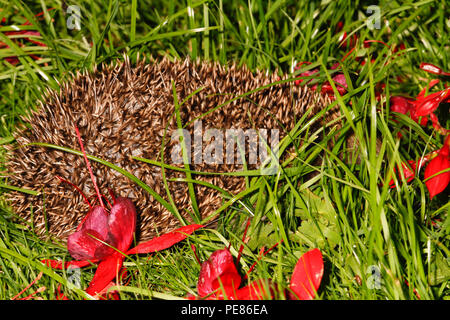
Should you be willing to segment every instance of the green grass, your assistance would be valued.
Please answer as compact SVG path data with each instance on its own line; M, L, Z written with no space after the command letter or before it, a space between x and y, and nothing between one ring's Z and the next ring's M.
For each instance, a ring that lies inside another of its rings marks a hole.
M236 257L247 218L254 215L239 268L244 272L255 262L262 246L268 248L281 240L285 241L259 262L249 279L268 278L286 287L298 257L311 248L319 247L324 255L325 273L318 295L318 299L417 299L414 289L422 299L450 299L449 211L448 190L431 201L421 175L410 183L391 189L387 186L392 168L404 159L415 159L442 146L443 138L429 128L422 128L404 116L399 123L393 122L387 109L374 98L377 84L386 84L386 96L400 94L416 96L432 77L418 68L421 62L429 62L449 70L449 10L444 1L381 1L381 29L370 30L366 25L366 4L353 1L223 1L74 1L70 2L81 8L81 30L66 29L66 8L57 0L30 2L1 0L0 18L7 20L0 28L0 41L10 45L0 49L0 145L15 143L11 133L21 122L20 116L35 108L46 87L54 89L73 72L120 59L126 54L134 61L140 56L202 59L224 62L234 61L249 68L290 73L298 61L309 61L321 70L320 81L331 77L329 67L344 56L348 50L340 48L335 27L340 20L349 34L357 34L360 40L382 40L391 45L405 44L406 50L401 54L393 54L383 45L375 44L368 48L358 47L357 54L376 59L362 67L351 55L342 65L344 73L352 81L348 94L333 102L341 108L345 130L353 130L360 147L345 154L345 139L338 140L332 149L327 149L327 141L314 141L302 118L291 133L298 152L289 165L274 176L248 175L248 190L227 198L216 214L220 216L218 228L198 231L182 244L151 256L133 256L125 260L130 280L126 287L120 287L121 299L176 298L195 293L200 267L191 248L193 243L202 262L214 251L231 245L232 254ZM4 200L0 200L0 299L9 299L19 292L42 271L45 275L24 296L43 286L45 290L36 296L54 300L58 285L70 299L84 299L83 292L71 283L72 275L69 271L52 271L38 262L45 258L70 260L66 248L57 242L40 240L18 222ZM40 36L30 36L33 40L46 43L44 47L4 34L27 21L33 25L19 28L39 31ZM81 269L80 288L86 288L95 271L94 267ZM379 288L374 288L370 270L374 265L379 270L382 281ZM440 114L440 123L450 129L449 111L444 109ZM18 55L19 63L11 66L4 58ZM8 192L7 179L1 178L0 192ZM407 127L400 141L396 136L401 125ZM4 148L0 148L0 167L6 155ZM315 160L319 154L325 154L319 166ZM191 183L189 168L185 167L187 182ZM377 154L377 136L382 143ZM34 14L46 12L37 19ZM41 57L36 60L29 55Z

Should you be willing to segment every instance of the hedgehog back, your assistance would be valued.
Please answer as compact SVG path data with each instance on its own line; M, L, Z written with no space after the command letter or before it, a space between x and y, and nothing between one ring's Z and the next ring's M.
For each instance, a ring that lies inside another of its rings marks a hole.
M281 140L297 121L310 107L313 115L327 105L326 99L304 87L295 86L290 82L264 87L281 79L276 73L268 75L262 72L251 72L234 64L223 66L217 63L193 62L188 60L171 62L166 59L149 63L141 61L134 66L126 59L121 63L102 67L89 73L76 74L71 81L63 83L59 92L49 91L39 108L25 119L29 126L15 133L19 148L11 149L7 166L10 173L10 184L19 187L43 191L41 196L33 196L18 192L11 192L8 196L14 210L19 216L32 223L37 234L44 235L48 233L65 241L90 209L79 193L69 184L60 182L55 176L60 176L79 187L93 202L95 193L89 174L82 157L55 149L26 145L32 142L43 142L75 149L79 149L74 126L79 128L87 153L110 162L130 172L149 186L164 199L169 202L161 168L130 158L134 156L161 161L161 147L164 140L164 162L170 165L171 153L175 142L170 140L171 132L177 129L173 86L180 106L180 120L193 137L194 119L201 120L203 132L207 129L223 130L233 128L279 129ZM131 180L104 165L90 161L101 192L107 194L109 188L116 196L129 197L134 202L138 213L137 235L139 240L148 240L157 233L171 231L180 223L164 206ZM190 200L187 183L167 180L175 178L186 178L185 173L165 168L164 173L171 196L180 214L188 220L193 209ZM203 218L213 213L224 202L220 192L203 185L195 184L194 189L199 210ZM234 195L246 189L244 177L193 175L194 179L211 183ZM195 171L218 172L229 172L243 170L243 164L209 164L192 162L190 168ZM241 96L253 90L257 90L249 95ZM195 90L199 91L185 101ZM250 164L249 169L257 168ZM235 98L231 103L224 103Z

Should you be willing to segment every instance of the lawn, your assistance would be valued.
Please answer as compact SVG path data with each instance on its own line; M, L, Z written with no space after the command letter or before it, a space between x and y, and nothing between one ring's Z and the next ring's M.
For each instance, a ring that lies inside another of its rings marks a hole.
M76 71L93 69L94 65L122 60L125 54L134 63L138 56L215 61L225 65L231 62L253 69L305 77L304 72L317 69L316 73L303 78L303 85L310 79L323 91L326 83L332 100L329 107L341 108L343 133L352 131L360 147L343 153L345 139L338 139L331 149L325 143L304 137L303 149L291 160L289 173L282 168L273 176L255 176L248 179L248 189L223 203L216 228L202 228L171 248L148 255L129 255L124 261L128 277L114 288L121 299L176 299L196 294L201 265L214 251L229 247L242 276L257 262L247 280L270 279L275 285L275 298L283 298L296 263L302 254L315 248L320 249L324 262L324 273L315 298L327 300L394 299L450 299L450 220L449 187L430 186L426 165L413 171L411 178L393 169L408 161L438 156L436 151L445 149L450 125L448 95L422 118L429 117L428 123L416 122L411 113L395 114L392 97L410 97L412 102L433 79L440 79L428 92L448 93L450 61L450 10L444 1L380 1L376 6L356 1L292 1L288 0L210 1L136 1L40 1L0 0L0 168L4 171L7 152L4 146L14 146L13 132L27 112L36 108L46 89L56 89ZM67 247L57 241L37 237L30 226L21 222L3 196L15 186L8 185L7 172L0 174L0 299L12 299L43 273L19 298L56 299L60 292L70 299L88 298L85 292L96 270L95 264L82 269L52 270L39 262L44 259L71 261ZM342 93L332 79L335 75L333 66L337 63L348 87ZM301 122L293 134L307 131ZM440 154L445 165L435 172L444 170L448 156ZM262 256L262 249L274 248Z

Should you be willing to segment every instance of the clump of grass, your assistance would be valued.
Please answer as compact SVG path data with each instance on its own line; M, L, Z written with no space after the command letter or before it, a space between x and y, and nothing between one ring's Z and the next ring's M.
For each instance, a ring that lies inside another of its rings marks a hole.
M298 61L309 61L321 71L318 80L330 79L329 67L347 53L339 45L339 35L335 27L342 20L346 32L357 34L360 40L382 40L391 46L403 43L407 50L393 56L387 47L375 45L355 52L375 61L362 66L351 56L340 64L350 84L348 93L332 102L342 110L344 128L354 132L358 145L356 150L345 150L345 139L338 139L330 151L326 142L313 142L307 138L313 135L301 122L291 133L298 150L288 169L281 168L277 175L249 177L247 190L224 203L217 229L200 231L177 247L147 257L137 256L125 262L129 275L129 284L118 288L122 299L174 298L196 293L196 284L200 269L190 245L195 244L200 260L205 261L213 251L231 245L231 251L236 257L246 219L253 216L240 266L244 273L256 261L259 248L281 243L259 262L249 279L270 278L281 284L286 283L300 254L313 247L321 248L326 262L324 279L319 291L319 299L418 299L449 299L450 293L448 191L430 201L421 177L390 190L388 185L393 167L406 159L414 159L441 146L441 137L429 129L423 129L405 117L397 124L392 121L387 108L374 97L378 84L386 84L386 96L401 94L415 96L426 83L428 75L418 70L419 63L425 61L449 69L447 20L444 2L431 1L409 4L380 1L381 16L380 29L368 29L366 23L369 15L363 5L355 6L350 2L290 1L206 1L131 1L131 5L111 0L106 7L98 1L74 3L81 9L81 30L68 30L66 23L70 15L59 1L28 3L1 0L0 20L7 19L0 29L0 40L10 47L0 47L0 145L13 143L12 132L20 122L20 116L32 109L46 87L56 89L70 71L91 69L94 64L111 61L125 53L133 60L139 54L212 60L224 63L232 59L253 69L291 71ZM14 213L3 200L0 207L0 298L9 299L19 292L42 271L45 275L27 293L41 286L47 287L38 297L55 300L58 285L68 298L84 299L83 290L93 275L94 269L84 269L77 275L78 283L74 285L72 274L66 271L57 272L44 267L39 261L45 258L71 259L63 245L39 239L14 219ZM25 36L8 37L5 33L16 29L38 31L40 35L28 36L48 46L42 47L25 40ZM448 112L442 111L440 123L449 129ZM400 141L396 135L401 125L409 128ZM4 59L16 55L20 62L14 66ZM7 192L7 176L0 183L0 192ZM0 147L0 167L5 159L5 151ZM319 165L312 161L324 153ZM28 20L32 25L22 25Z

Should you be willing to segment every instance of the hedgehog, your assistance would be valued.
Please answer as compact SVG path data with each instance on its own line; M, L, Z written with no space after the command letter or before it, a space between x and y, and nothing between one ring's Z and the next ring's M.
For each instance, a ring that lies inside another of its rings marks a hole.
M8 193L7 199L15 213L24 221L30 223L38 236L50 235L65 242L89 210L89 206L72 185L78 186L87 196L95 194L82 156L64 151L30 144L34 142L46 143L75 149L79 146L73 126L78 126L87 153L111 163L131 173L147 185L166 202L174 204L177 211L187 221L191 221L196 208L202 219L214 213L224 202L223 194L212 184L234 196L246 188L244 176L203 175L199 172L232 172L247 169L257 169L261 164L251 160L252 147L242 150L237 141L231 151L240 150L246 157L239 157L239 151L233 161L207 161L201 156L209 144L187 147L187 142L195 139L195 134L210 132L223 132L210 140L222 143L218 137L226 135L227 130L278 129L280 142L304 114L315 115L330 104L330 99L304 86L296 86L293 81L279 81L289 79L288 75L281 76L276 72L251 71L246 67L231 63L225 65L215 62L176 60L165 58L146 60L141 58L134 64L126 57L111 64L94 67L91 71L77 72L57 90L47 90L36 109L23 118L25 125L15 132L16 145L9 147L6 165L10 185L40 191L40 196L14 191ZM100 190L110 190L117 196L130 198L136 206L138 217L136 234L139 241L145 241L160 233L168 232L179 226L180 220L152 195L127 177L103 164L90 161ZM188 183L176 178L186 178L186 172L175 168L185 168L185 161L178 161L183 155L183 145L193 179L204 183ZM339 117L339 111L335 108L327 111L319 125ZM138 158L149 159L168 165L162 166L136 160ZM267 135L266 146L276 139ZM184 135L182 139L171 136L174 132ZM191 200L192 189L195 196L195 203Z

